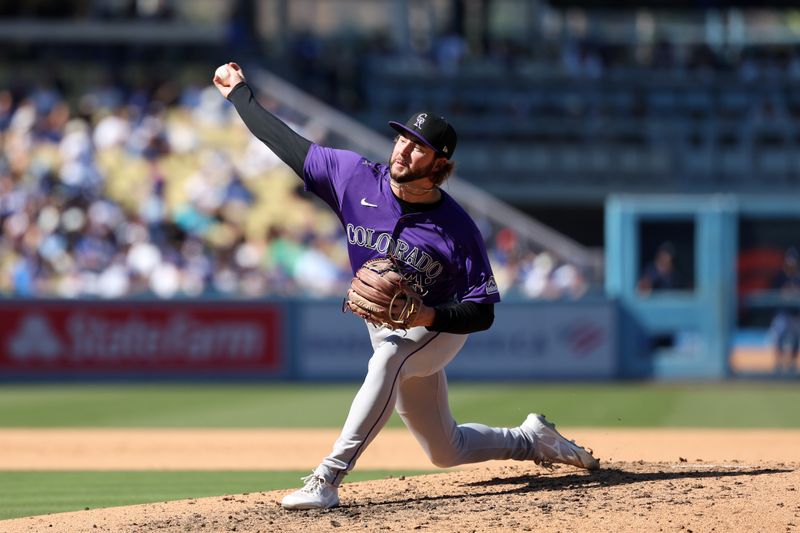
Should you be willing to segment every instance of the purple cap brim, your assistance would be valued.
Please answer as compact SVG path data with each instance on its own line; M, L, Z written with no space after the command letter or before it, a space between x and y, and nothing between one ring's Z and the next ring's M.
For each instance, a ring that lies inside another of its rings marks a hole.
M389 121L388 124L400 134L406 133L420 140L424 144L438 153L440 151L435 147L426 139L418 132L409 128L405 125L395 121Z

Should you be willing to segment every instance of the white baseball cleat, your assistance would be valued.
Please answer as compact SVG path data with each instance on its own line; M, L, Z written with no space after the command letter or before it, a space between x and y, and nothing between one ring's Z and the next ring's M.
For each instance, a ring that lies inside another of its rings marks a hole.
M338 489L323 478L313 473L301 479L306 483L304 487L284 497L281 503L282 507L288 509L325 509L335 507L339 505Z
M546 466L556 463L563 463L591 470L599 468L599 462L592 454L591 450L588 450L565 438L556 430L555 425L547 421L543 415L531 413L519 428L531 438L534 445L534 462Z

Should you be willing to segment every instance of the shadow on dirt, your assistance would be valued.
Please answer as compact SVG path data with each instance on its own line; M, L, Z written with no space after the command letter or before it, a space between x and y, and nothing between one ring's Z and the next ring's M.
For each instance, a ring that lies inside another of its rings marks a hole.
M742 469L698 467L694 469L688 467L681 471L672 471L660 470L653 472L643 472L629 471L619 468L610 467L591 472L580 472L558 475L558 471L541 475L537 474L508 477L496 477L490 480L461 484L460 487L496 487L492 490L465 493L456 490L451 494L436 496L423 496L417 495L412 498L374 502L367 504L353 504L344 506L340 509L356 510L363 507L417 504L427 502L470 499L490 496L524 494L530 492L573 490L582 488L587 489L596 489L608 487L658 481L738 477L748 477L793 472L792 468L783 469L771 468ZM513 486L506 490L496 490L503 485Z
M681 471L635 472L613 467L590 472L584 472L560 476L544 475L528 475L503 478L496 477L490 480L464 484L470 487L486 487L502 485L514 485L518 487L503 493L522 493L527 491L558 490L581 488L607 487L655 481L734 477L740 476L749 477L761 475L776 474L792 472L793 469L762 468L758 469L715 469L711 468L693 469L689 467Z

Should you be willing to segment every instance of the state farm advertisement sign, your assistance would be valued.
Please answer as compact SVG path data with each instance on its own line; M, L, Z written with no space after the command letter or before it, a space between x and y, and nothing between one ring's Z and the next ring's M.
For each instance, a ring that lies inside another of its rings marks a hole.
M127 371L223 371L279 371L284 367L281 355L281 308L277 306L212 302L105 302L83 301L58 302L15 301L0 305L0 372L33 370L106 372Z

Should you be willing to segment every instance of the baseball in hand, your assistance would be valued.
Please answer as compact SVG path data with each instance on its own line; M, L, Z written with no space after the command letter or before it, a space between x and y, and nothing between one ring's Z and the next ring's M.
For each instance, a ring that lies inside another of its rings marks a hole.
M226 81L229 76L229 73L227 65L222 65L216 69L215 74L222 82Z

